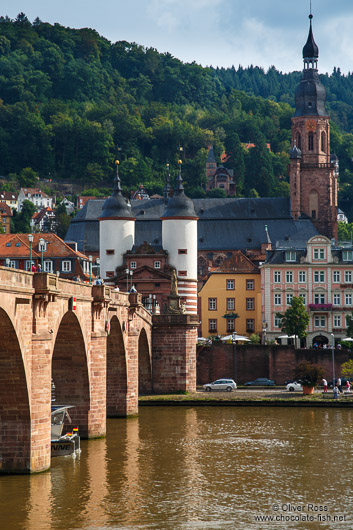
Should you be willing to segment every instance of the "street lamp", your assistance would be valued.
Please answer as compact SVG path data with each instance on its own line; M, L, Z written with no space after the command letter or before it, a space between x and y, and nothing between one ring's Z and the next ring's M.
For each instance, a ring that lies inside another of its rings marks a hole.
M97 272L97 277L100 277L100 258L98 257L96 258Z
M29 242L30 246L30 262L29 271L32 271L32 245L34 237L33 234L29 234L28 237Z
M125 268L125 273L127 277L126 276L127 287L126 291L129 292L129 272L130 272L128 268L126 270Z
M267 322L265 321L263 321L262 326L263 335L262 336L264 346L266 343L266 336L267 326Z
M45 240L42 238L40 238L39 241L39 249L41 252L41 271L44 272L44 266L43 255L45 248Z
M131 284L130 290L131 288L132 290L133 284L133 272L134 271L130 270Z
M92 281L92 255L90 255L88 256L89 262L89 282L91 285Z
M235 330L232 334L233 355L234 359L234 379L236 383L237 381L237 372L236 355L236 334Z
M335 350L334 352L335 346L335 342L334 335L335 334L331 333L332 343L332 365L333 383L333 389L335 385L335 373L334 358Z

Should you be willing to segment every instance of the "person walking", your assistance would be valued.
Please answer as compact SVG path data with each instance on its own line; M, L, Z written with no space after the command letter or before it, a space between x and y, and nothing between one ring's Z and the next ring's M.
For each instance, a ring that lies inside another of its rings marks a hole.
M347 380L346 385L346 392L350 393L351 391L351 387L350 382L351 381Z
M336 384L333 389L334 399L338 399L339 391L338 387Z
M323 378L322 381L324 389L324 392L327 393L327 389L328 385L327 380Z
M342 385L340 376L337 380L337 386L338 388L340 393L342 393Z

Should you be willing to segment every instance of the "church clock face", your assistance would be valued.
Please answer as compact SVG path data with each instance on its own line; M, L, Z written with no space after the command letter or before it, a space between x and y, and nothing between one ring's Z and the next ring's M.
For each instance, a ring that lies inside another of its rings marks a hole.
M307 131L315 131L317 128L317 122L315 120L311 119L307 121L305 125Z

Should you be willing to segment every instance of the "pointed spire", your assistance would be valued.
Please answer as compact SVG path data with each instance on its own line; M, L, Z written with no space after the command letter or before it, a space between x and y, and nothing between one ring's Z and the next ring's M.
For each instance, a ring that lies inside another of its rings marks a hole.
M121 184L121 180L119 174L119 164L120 164L119 160L117 160L115 161L116 167L116 175L114 179L113 186L113 192L122 192Z
M172 188L170 182L170 178L169 163L167 163L166 166L166 174L167 172L166 179L166 183L163 189L163 193L165 205L167 203L171 193Z
M175 189L174 190L175 194L179 194L183 192L184 190L182 177L181 172L182 161L180 160L178 160L179 168L178 176L177 176Z
M310 9L309 21L310 19L310 25L308 37L306 44L303 48L303 52L304 66L306 68L317 68L317 64L319 55L319 49L315 41L313 36L312 23L313 16Z

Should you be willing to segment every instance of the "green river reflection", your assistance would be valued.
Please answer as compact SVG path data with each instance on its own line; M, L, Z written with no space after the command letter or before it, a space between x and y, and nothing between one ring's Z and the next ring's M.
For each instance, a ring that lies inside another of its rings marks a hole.
M83 442L80 458L54 458L50 471L37 476L0 476L0 521L2 529L13 530L86 529L91 530L115 529L120 530L197 530L260 529L349 530L353 529L352 454L353 410L331 409L216 407L143 407L138 418L108 420L106 439ZM283 519L277 522L258 522L255 517L274 516ZM284 519L310 516L314 521Z

